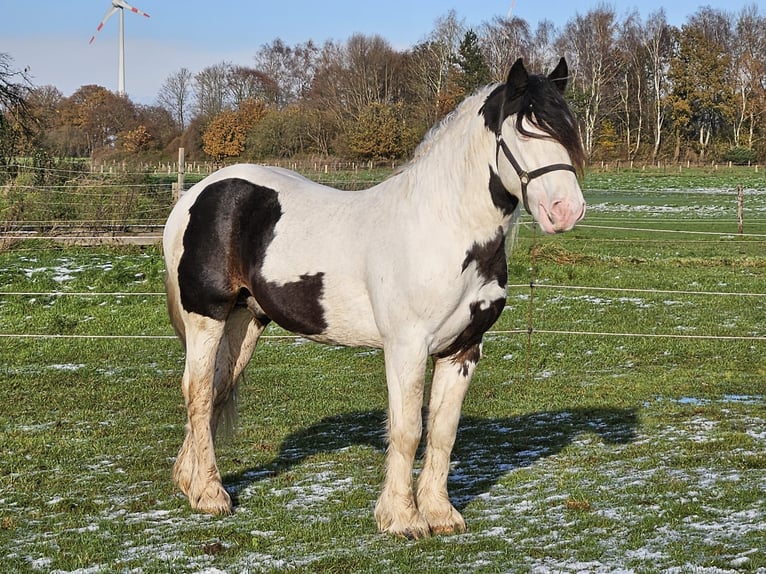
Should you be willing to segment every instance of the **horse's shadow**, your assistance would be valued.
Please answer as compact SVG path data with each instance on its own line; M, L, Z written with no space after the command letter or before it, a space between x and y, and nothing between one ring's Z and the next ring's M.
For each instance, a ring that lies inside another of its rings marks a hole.
M449 484L450 495L455 506L462 509L478 496L489 491L504 475L516 469L527 467L547 457L552 456L585 435L595 435L608 444L626 444L634 441L638 422L635 408L578 408L568 410L550 411L505 418L483 418L465 415L461 420L453 453ZM381 411L359 411L328 417L309 427L296 432L285 438L278 454L272 462L264 466L246 469L226 476L224 482L237 505L238 493L251 484L287 471L313 455L360 445L370 446L385 452L385 413Z

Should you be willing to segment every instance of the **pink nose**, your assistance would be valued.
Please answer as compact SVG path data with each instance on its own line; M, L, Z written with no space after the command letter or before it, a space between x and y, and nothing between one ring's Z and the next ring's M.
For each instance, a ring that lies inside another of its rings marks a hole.
M555 231L560 232L567 231L573 228L575 224L584 217L586 207L584 202L573 202L569 200L556 200L551 204L549 212L550 218Z

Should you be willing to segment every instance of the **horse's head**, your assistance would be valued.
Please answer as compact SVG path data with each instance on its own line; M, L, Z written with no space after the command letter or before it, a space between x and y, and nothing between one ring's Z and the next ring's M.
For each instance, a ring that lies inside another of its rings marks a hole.
M575 121L563 97L568 75L567 62L562 58L550 76L528 75L520 58L511 68L506 83L500 86L489 95L482 109L486 126L494 132L497 141L495 170L506 190L518 199L546 233L569 231L585 214L585 203L576 175L583 170L584 156Z

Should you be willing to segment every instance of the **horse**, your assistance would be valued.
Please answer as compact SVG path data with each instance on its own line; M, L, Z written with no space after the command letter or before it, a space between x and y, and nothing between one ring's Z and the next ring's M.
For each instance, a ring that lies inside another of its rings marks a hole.
M172 324L186 351L182 387L188 418L183 443L173 467L173 480L195 510L216 514L232 513L232 500L223 485L213 449L216 431L233 407L238 382L263 331L270 322L310 340L337 345L382 348L388 394L386 472L374 513L379 531L410 538L465 531L465 520L449 501L447 478L463 400L481 354L483 336L506 306L507 264L505 239L523 206L546 234L570 230L584 215L586 205L577 179L585 162L576 124L563 96L568 78L568 65L563 57L549 76L529 74L520 58L511 66L505 82L480 88L431 130L404 167L371 189L344 192L314 182L286 169L249 164L228 165L189 188L172 209L163 232L167 305ZM433 361L424 456L416 486L413 480L413 465L423 431L424 378L429 357Z

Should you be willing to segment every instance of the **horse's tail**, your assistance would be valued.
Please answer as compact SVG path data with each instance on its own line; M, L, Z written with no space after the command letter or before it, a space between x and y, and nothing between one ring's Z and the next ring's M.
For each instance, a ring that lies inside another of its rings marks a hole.
M219 412L217 423L217 431L216 436L220 438L225 442L229 441L236 433L239 419L238 412L238 391L239 383L244 377L244 372L234 383L234 385L229 389L227 394L221 405L216 407Z

